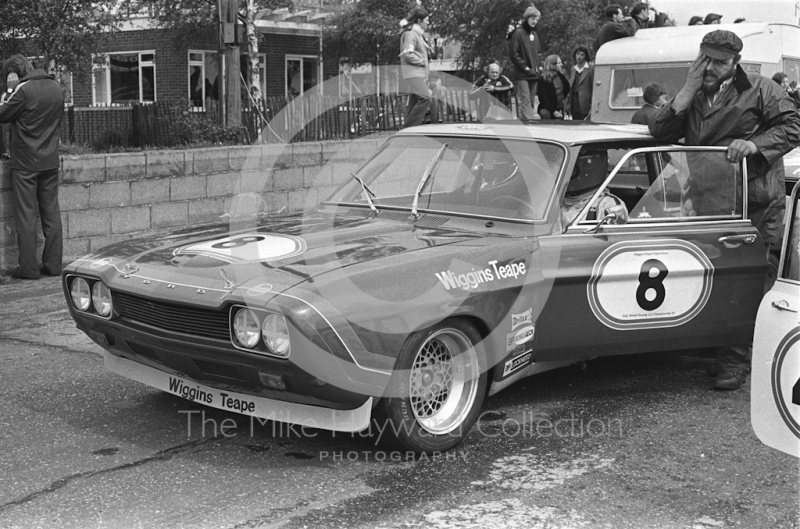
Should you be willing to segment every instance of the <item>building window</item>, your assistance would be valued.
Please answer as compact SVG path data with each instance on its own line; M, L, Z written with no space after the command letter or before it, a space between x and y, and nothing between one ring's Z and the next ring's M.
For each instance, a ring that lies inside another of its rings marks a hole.
M286 55L286 96L287 100L291 100L318 84L318 66L317 57L313 56L302 56Z
M218 61L216 53L207 51L189 51L188 86L188 97L192 104L193 110L199 111L206 110L210 102L217 102L219 99L219 72Z
M155 57L153 51L106 54L104 64L93 66L93 105L98 106L126 106L137 102L146 103L155 101L156 80L155 75Z

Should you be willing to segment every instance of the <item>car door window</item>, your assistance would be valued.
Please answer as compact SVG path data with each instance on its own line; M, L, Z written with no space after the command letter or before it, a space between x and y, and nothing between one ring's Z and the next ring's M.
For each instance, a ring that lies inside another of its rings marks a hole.
M789 228L784 256L784 265L781 271L781 278L790 280L800 282L800 206L800 193L795 192L792 196L794 200L791 202L790 215L786 218L790 223Z
M727 160L725 148L702 148L682 147L673 149L636 150L624 157L614 169L606 185L598 194L612 195L622 200L626 206L628 213L626 224L639 224L657 222L686 222L706 220L731 220L743 218L741 187L744 163L733 164ZM593 221L584 219L583 224Z

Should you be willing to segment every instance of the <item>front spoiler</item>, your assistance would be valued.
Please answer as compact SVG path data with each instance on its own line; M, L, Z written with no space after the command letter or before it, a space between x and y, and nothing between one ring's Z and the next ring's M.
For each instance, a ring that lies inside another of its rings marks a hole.
M358 432L366 429L370 422L373 398L369 397L364 404L354 410L340 410L276 400L214 388L187 378L173 375L115 355L104 350L104 362L106 369L116 374L168 393L182 397L216 409L238 413L262 419L339 432ZM180 392L180 388L187 388L195 398L189 398Z

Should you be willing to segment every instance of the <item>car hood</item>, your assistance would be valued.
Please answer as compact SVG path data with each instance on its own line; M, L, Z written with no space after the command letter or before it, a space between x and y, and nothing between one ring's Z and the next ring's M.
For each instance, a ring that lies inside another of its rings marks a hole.
M192 288L228 291L235 287L257 287L266 283L273 292L281 291L330 271L408 252L466 241L478 237L476 233L415 226L407 222L351 216L307 214L273 219L248 227L225 224L175 231L168 234L116 243L78 260L73 264L84 271L95 270L106 280L127 291L121 278L174 284Z

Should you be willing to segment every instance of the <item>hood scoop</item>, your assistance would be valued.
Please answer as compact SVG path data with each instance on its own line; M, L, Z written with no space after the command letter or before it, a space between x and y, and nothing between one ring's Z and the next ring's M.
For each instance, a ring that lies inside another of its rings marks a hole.
M381 210L377 218L384 220L388 220L413 223L416 227L427 228L435 228L444 224L450 220L449 216L421 214L415 223L411 214L406 212ZM370 217L372 213L369 209L356 208L352 208L346 213L349 215L364 217Z

